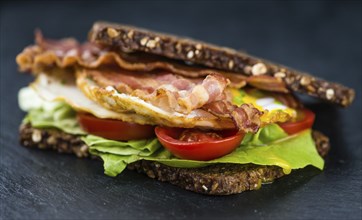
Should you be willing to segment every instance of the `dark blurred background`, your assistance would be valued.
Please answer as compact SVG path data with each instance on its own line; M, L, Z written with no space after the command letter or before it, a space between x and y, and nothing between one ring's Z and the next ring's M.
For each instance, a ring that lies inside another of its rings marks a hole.
M362 189L362 124L361 120L362 48L361 1L98 1L2 1L0 5L1 89L1 168L0 172L1 218L112 218L116 217L153 218L225 217L254 218L289 218L362 219ZM187 192L167 184L163 184L128 171L114 179L104 176L101 163L87 160L78 160L73 157L26 149L19 146L17 139L17 130L23 116L17 105L17 90L32 81L31 75L18 74L15 58L22 49L34 41L34 29L39 27L47 38L74 37L84 42L92 23L98 20L113 21L189 37L241 50L315 75L328 80L339 82L356 90L356 101L346 110L308 98L308 106L318 114L315 127L331 137L332 149L326 160L326 170L321 173L312 168L299 171L259 190L229 197L207 197Z

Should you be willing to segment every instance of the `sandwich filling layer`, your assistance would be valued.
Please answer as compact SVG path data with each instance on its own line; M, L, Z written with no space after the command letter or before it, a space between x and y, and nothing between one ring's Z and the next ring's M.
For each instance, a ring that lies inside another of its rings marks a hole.
M246 135L239 147L229 154L222 157L207 161L200 161L181 159L174 156L167 150L161 146L157 138L141 140L117 141L106 139L101 137L88 134L81 129L76 118L76 112L67 104L63 101L45 101L38 96L32 89L27 88L20 91L19 96L19 103L23 110L29 111L23 123L31 123L34 128L56 128L68 133L81 135L83 140L89 147L89 152L94 155L100 156L104 162L105 173L111 176L115 176L123 171L128 164L140 160L144 160L157 161L166 165L176 167L189 167L187 168L207 166L213 164L224 163L245 164L274 165L283 168L283 172L287 174L292 170L302 168L306 166L311 165L319 169L323 169L324 161L319 155L316 149L309 129L291 136L287 134L276 124L270 124L262 128L255 134L250 133ZM26 101L31 97L32 100L38 100L36 105Z

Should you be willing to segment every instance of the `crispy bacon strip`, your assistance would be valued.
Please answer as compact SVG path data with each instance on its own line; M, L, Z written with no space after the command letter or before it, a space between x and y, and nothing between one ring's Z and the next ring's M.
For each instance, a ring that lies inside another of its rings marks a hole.
M259 75L255 76L251 76L246 79L247 83L259 89L276 92L288 93L289 91L286 87L286 86L282 79L266 75Z
M182 64L165 58L152 56L145 54L137 54L133 55L120 52L114 52L107 48L102 48L99 46L88 42L80 45L76 40L69 38L61 40L52 40L44 39L40 31L36 31L36 45L30 46L24 49L24 51L17 56L16 60L21 71L30 71L34 73L39 73L43 71L47 68L52 68L55 66L62 68L73 67L78 66L88 68L98 68L102 66L112 64L131 71L141 71L164 70L187 77L192 78L204 77L215 72L215 70ZM217 70L217 72L230 80L229 86L236 88L243 88L247 83L257 88L270 91L282 92L286 93L288 90L285 84L282 80L269 76L252 76L248 77L232 72Z
M39 73L50 67L51 68L55 66L63 68L79 66L87 68L98 68L105 65L111 64L115 64L121 68L133 71L140 71L165 70L180 75L193 78L203 77L216 72L213 69L203 68L181 64L171 60L166 60L163 58L140 54L135 55L119 52L114 52L107 48L101 48L100 46L87 42L83 44L79 44L76 40L69 38L56 41L57 40L52 40L44 39L40 31L36 31L36 45L29 46L21 53L17 56L16 60L21 71L29 71L35 73ZM230 72L218 70L217 72L227 77L231 81L230 86L236 88L240 88L246 85L245 78L247 77Z
M257 132L261 124L260 116L263 114L251 104L243 104L238 107L225 100L221 100L219 101L213 102L204 106L203 109L206 110L216 116L221 117L231 117L233 120L236 126L240 131L249 132L253 132L253 133Z
M209 74L202 82L202 83L195 86L187 92L182 94L178 100L179 104L187 109L187 113L194 109L199 108L206 104L211 103L215 101L220 100L226 96L224 92L226 86L230 83L228 79L225 78L219 74Z
M116 72L107 70L84 70L83 72L88 78L92 80L99 86L104 87L111 86L115 88L118 92L138 97L153 104L154 105L170 111L174 111L182 113L189 113L194 110L199 108L208 103L224 99L226 95L224 91L229 82L229 80L219 74L211 74L205 77L205 79L200 78L196 79L192 79L165 72L149 74L151 73L125 71L121 70Z
M243 131L248 132L253 132L253 133L257 132L261 124L260 116L262 115L262 112L255 108L250 104L242 104L240 107L236 108L230 113L233 120L236 125L236 127Z

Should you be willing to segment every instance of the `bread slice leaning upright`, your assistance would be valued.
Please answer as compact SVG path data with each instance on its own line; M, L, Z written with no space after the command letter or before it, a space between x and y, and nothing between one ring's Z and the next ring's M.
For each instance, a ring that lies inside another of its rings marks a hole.
M230 48L221 47L200 41L152 31L135 27L106 22L96 22L93 26L89 34L89 41L125 52L132 52L139 51L162 56L173 59L186 61L216 69L233 72L247 76L256 75L269 75L283 80L291 91L303 93L346 107L351 104L355 95L354 90L337 83L329 82L306 73L247 54L243 52L234 50Z

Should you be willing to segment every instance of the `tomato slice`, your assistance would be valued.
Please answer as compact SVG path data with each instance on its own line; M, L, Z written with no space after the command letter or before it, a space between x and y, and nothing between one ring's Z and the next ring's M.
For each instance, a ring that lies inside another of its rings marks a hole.
M77 116L78 121L82 129L88 133L108 139L125 141L130 140L146 139L149 138L154 137L154 126L148 125L144 125L133 123L124 122L120 120L108 119L104 119L98 118L90 114L78 113Z
M179 128L172 128L162 127L156 126L155 131L156 135L161 144L173 154L178 157L185 159L196 160L204 161L214 159L225 155L233 151L237 147L238 147L246 134L233 130L227 130L215 132L217 135L211 134L201 134L200 135L201 131L189 131L194 134L186 134L187 137L185 137L185 129Z
M281 123L279 125L284 131L290 135L294 134L306 129L311 128L315 120L315 114L311 111L308 109L304 109L306 108L296 111L298 112L297 121L292 122L294 121L289 122Z

